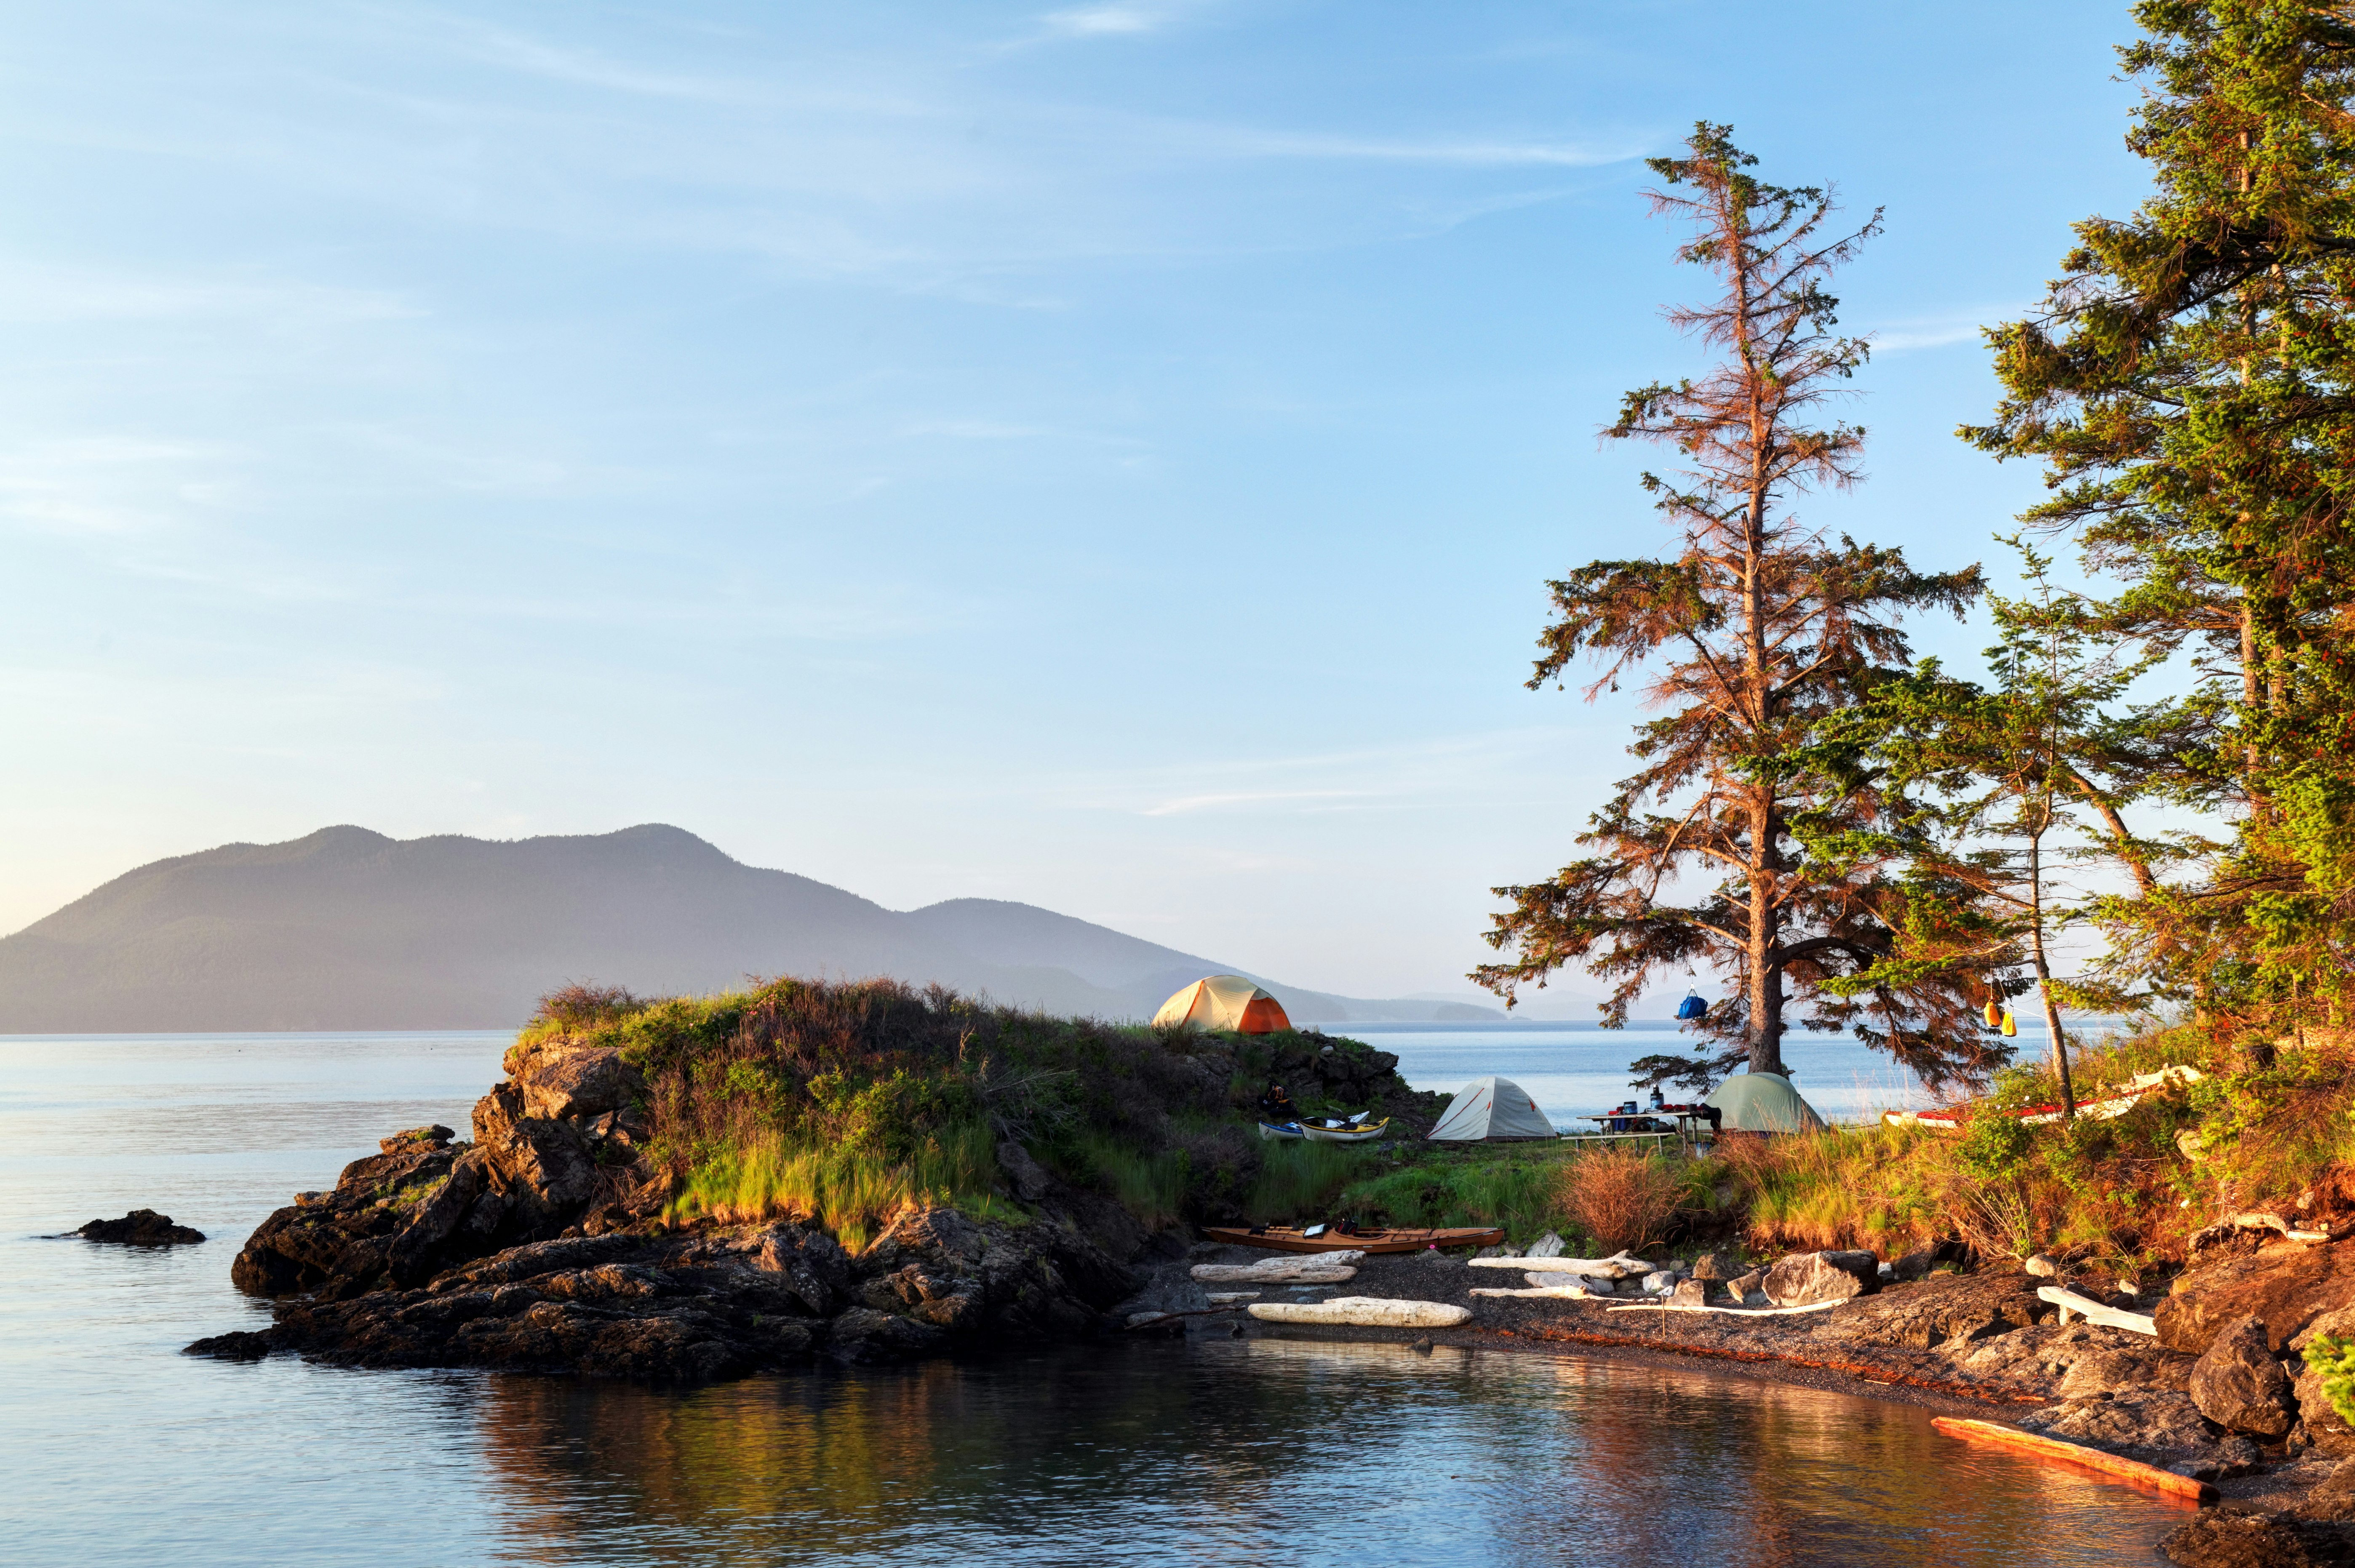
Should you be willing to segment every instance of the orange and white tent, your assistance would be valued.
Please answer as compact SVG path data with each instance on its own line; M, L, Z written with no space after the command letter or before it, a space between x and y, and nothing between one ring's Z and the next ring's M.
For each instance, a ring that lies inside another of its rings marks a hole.
M1282 1006L1273 996L1242 976L1228 975L1206 977L1181 989L1162 1005L1152 1020L1154 1027L1181 1027L1255 1034L1285 1030L1293 1027Z

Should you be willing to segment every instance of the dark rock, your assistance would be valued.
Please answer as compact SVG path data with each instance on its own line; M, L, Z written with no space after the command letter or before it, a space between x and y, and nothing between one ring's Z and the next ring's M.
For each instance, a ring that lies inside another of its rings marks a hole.
M271 1330L238 1331L200 1339L184 1348L183 1353L234 1361L250 1361L266 1358L275 1349Z
M2158 1338L2169 1349L2200 1355L2225 1326L2252 1316L2267 1326L2270 1347L2278 1351L2323 1314L2337 1308L2355 1307L2355 1244L2311 1246L2285 1243L2243 1254L2222 1257L2180 1275L2154 1313Z
M175 1223L170 1217L147 1209L133 1210L118 1220L93 1220L70 1234L95 1242L142 1246L163 1246L202 1243L208 1238L199 1231Z
M1906 1288L1838 1309L1836 1328L1843 1336L1863 1342L1920 1349L1965 1343L2027 1326L2053 1315L2053 1309L2035 1296L2031 1280L2022 1274L1987 1274L1974 1275L1942 1275L1926 1278Z
M1892 1272L1899 1282L1915 1282L1927 1277L1937 1260L1935 1248L1922 1248L1905 1254L1893 1261Z
M2286 1437L2296 1417L2292 1381L2271 1351L2264 1321L2248 1316L2219 1329L2190 1374L2189 1393L2203 1415L2228 1430L2264 1439Z
M1751 1294L1761 1290L1765 1275L1765 1271L1754 1269L1725 1281L1732 1300L1738 1305Z
M1740 1253L1731 1252L1707 1252L1697 1258L1692 1268L1691 1278L1706 1282L1725 1282L1737 1276L1742 1267Z
M2289 1514L2231 1505L2201 1511L2163 1539L2158 1549L2169 1561L2189 1568L2336 1568L2355 1563L2355 1544L2342 1526L2302 1520Z
M436 1149L447 1146L455 1136L453 1130L439 1124L404 1130L379 1140L379 1149L386 1154L391 1154Z
M935 1349L943 1338L942 1329L903 1317L867 1308L853 1308L833 1320L826 1346L827 1353L842 1360L863 1362L910 1358Z
M1762 1287L1775 1306L1804 1306L1873 1294L1879 1290L1878 1260L1871 1253L1860 1251L1828 1251L1785 1257L1766 1272Z
M2019 1415L2016 1424L2024 1429L2123 1455L2184 1474L2236 1475L2254 1469L2262 1459L2261 1450L2247 1439L2234 1436L2216 1437L2192 1401L2180 1392L2149 1392L2072 1400Z
M543 1120L580 1120L625 1113L644 1100L647 1091L644 1076L613 1048L581 1046L559 1040L517 1047L506 1054L507 1070L521 1097L525 1115Z
M2100 1349L2076 1359L2061 1377L2056 1390L2063 1398L2084 1397L2154 1389L2182 1389L2187 1383L2195 1362L2190 1358L2154 1348L2147 1353L2130 1349Z
M1009 1138L1000 1142L996 1150L996 1158L1016 1197L1025 1202L1037 1202L1047 1195L1051 1186L1051 1179L1018 1140Z

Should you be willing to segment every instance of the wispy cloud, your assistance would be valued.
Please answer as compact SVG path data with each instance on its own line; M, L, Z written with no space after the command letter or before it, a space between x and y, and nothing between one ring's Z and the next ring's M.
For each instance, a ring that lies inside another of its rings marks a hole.
M1288 790L1237 791L1188 795L1145 807L1138 815L1148 816L1167 816L1238 805L1367 798L1375 792L1357 789L1306 789Z
M1870 335L1876 354L1894 354L1925 350L1979 341L1984 326L2019 317L2024 308L2017 304L1997 304L1934 315L1899 319L1876 326Z
M1171 8L1132 4L1106 4L1073 7L1047 14L1039 21L1050 34L1079 37L1138 35L1156 31L1168 22Z

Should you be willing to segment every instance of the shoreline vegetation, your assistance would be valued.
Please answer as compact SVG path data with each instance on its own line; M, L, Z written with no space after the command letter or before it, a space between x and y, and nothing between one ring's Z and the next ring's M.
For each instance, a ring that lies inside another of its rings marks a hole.
M815 1354L858 1361L1126 1332L1235 1332L1242 1307L1205 1295L1191 1267L1255 1256L1199 1243L1199 1226L1234 1221L1501 1225L1504 1253L1640 1253L1654 1275L1578 1297L1472 1295L1520 1283L1511 1263L1479 1270L1438 1252L1362 1261L1352 1292L1466 1306L1470 1336L1812 1369L1870 1393L1874 1383L1999 1406L2062 1437L2223 1481L2279 1489L2355 1444L2323 1381L2335 1345L2355 1336L2355 1252L2217 1222L2264 1203L2328 1235L2355 1235L2346 1164L2355 1089L2345 1041L2311 1035L2260 1072L2216 1061L2211 1077L2147 1098L2116 1120L2022 1125L2002 1109L2037 1097L2043 1081L2019 1071L1954 1135L1885 1126L1724 1139L1704 1157L1579 1145L1427 1146L1443 1098L1407 1088L1389 1054L1313 1030L1254 1037L1124 1028L981 1006L941 989L783 979L718 997L647 999L585 987L553 994L504 1059L508 1076L475 1107L472 1141L439 1126L409 1130L262 1223L236 1260L237 1284L276 1303L272 1328L201 1339L191 1349L237 1359L289 1351L362 1366L483 1365L675 1381L787 1370ZM1252 1106L1272 1078L1306 1112L1379 1109L1393 1136L1365 1147L1262 1141ZM2256 1419L2207 1413L2194 1374L2257 1311L2255 1367L2281 1381ZM2049 1283L2158 1319L2157 1338L2060 1321L2035 1289ZM2180 1060L2196 1037L2163 1030L2085 1057L2088 1084ZM1777 1268L1831 1310L1762 1319L1678 1308L1768 1300Z

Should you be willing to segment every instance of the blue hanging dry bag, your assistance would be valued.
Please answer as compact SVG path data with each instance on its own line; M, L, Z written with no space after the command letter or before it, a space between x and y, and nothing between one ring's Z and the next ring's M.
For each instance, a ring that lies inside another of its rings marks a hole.
M1679 1004L1675 1016L1679 1021L1689 1021L1700 1019L1706 1014L1707 1005L1697 993L1689 993Z

